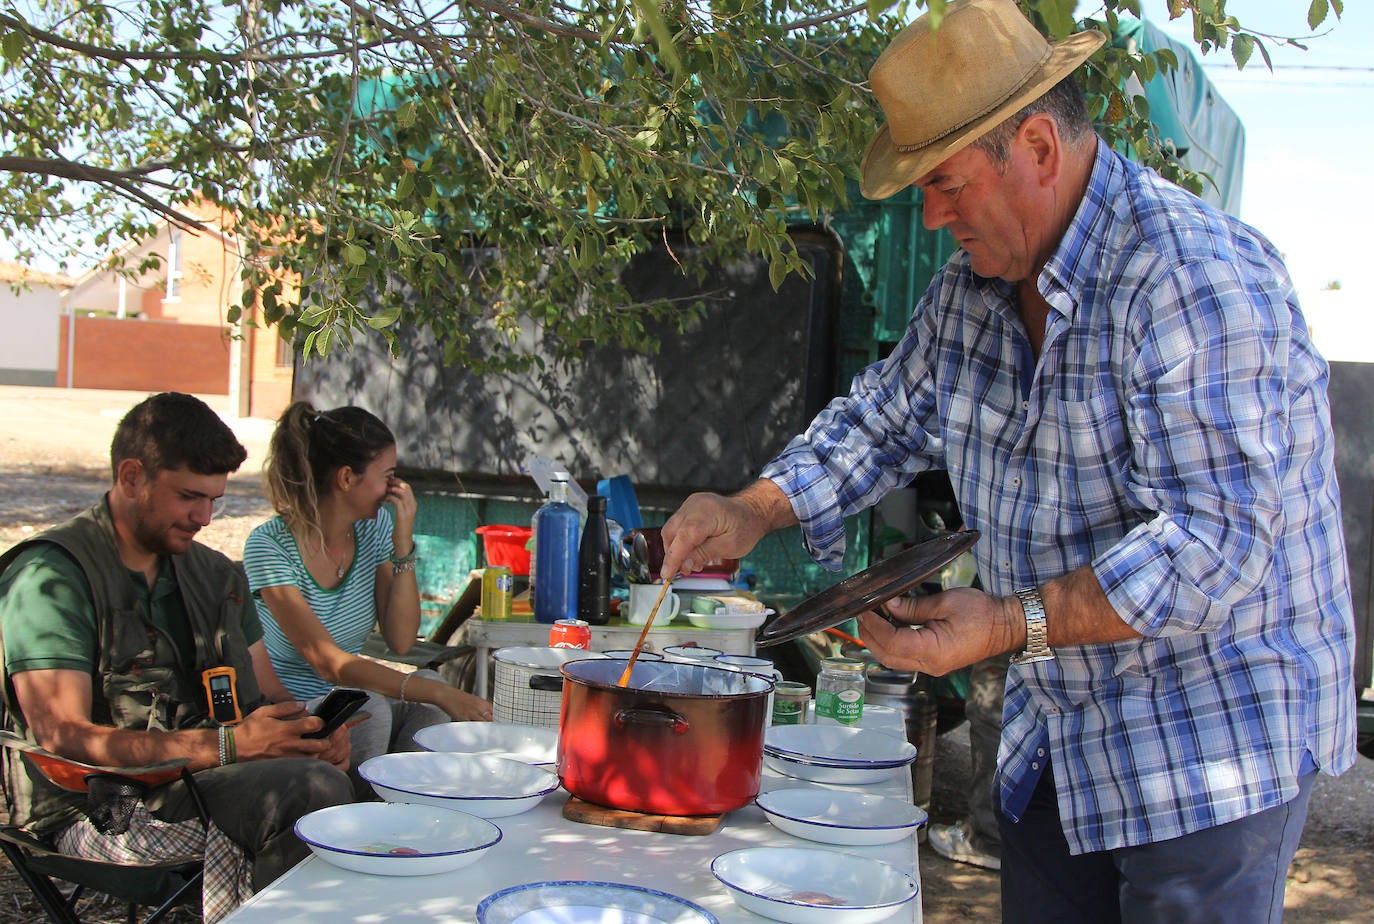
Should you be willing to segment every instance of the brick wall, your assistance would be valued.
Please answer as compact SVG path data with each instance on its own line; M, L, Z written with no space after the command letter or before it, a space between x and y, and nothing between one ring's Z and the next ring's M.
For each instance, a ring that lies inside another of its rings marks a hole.
M233 345L223 327L141 319L76 317L73 387L157 392L170 390L198 394L228 394L230 354ZM68 318L61 318L57 379L58 386L67 385L68 339Z

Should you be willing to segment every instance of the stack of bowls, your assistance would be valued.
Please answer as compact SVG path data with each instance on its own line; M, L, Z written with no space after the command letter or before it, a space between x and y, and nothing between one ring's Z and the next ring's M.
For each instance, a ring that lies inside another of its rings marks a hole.
M860 785L882 781L911 764L917 757L916 747L904 739L881 732L848 726L807 724L774 726L767 730L763 747L765 764L777 772L791 777L817 782L850 785Z

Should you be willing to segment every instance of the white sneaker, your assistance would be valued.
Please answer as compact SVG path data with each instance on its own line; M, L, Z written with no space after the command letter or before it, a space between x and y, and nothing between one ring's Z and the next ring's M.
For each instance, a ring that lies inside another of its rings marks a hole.
M1000 857L977 850L970 842L963 823L956 823L949 825L930 825L927 831L927 840L936 853L950 860L989 870L1000 871Z

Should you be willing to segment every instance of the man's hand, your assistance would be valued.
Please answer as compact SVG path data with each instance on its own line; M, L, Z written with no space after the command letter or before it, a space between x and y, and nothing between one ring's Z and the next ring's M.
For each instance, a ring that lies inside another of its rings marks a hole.
M339 729L328 739L308 739L301 736L323 728L323 720L310 714L298 702L290 701L262 706L251 713L235 728L235 742L239 761L280 757L315 757L335 763L339 743L335 739L341 735L347 739L346 727Z
M681 573L691 573L707 562L720 559L743 557L769 532L796 522L790 503L780 489L771 481L761 479L737 494L728 497L710 493L692 494L664 525L661 532L665 553L661 572L666 581Z
M895 625L875 613L863 613L859 618L862 639L882 664L891 668L940 676L994 655L1011 650L1024 641L1024 622L1018 633L1015 627L1021 618L1018 604L969 588L956 588L926 597L899 597L884 603L884 610L902 625Z

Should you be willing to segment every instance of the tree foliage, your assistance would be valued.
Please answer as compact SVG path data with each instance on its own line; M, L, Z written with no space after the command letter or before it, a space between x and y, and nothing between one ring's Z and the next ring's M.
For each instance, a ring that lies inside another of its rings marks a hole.
M586 340L652 348L647 319L692 320L694 304L633 303L617 280L627 259L679 231L703 261L749 252L768 259L776 284L787 272L803 272L785 229L798 215L819 222L847 204L864 147L881 117L865 85L868 68L894 32L916 11L903 0L843 6L822 0L529 0L0 0L0 225L13 241L33 251L76 255L77 240L103 251L168 221L195 227L189 204L203 197L232 210L247 241L245 298L258 299L263 319L297 333L308 352L323 354L358 335L388 334L397 322L430 327L453 360L482 370L539 361L515 348L517 327L533 323L569 349ZM1088 78L1105 134L1188 184L1166 160L1124 81L1174 65L1167 51L1144 57L1110 46L1095 58ZM1203 52L1229 48L1238 67L1281 38L1248 32L1217 0L1165 0L1169 17L1188 16ZM1081 27L1073 0L1020 0L1044 32L1057 38ZM1122 13L1140 15L1140 0L1108 0L1092 16L1110 29ZM1341 9L1340 0L1312 0L1307 19L1312 30ZM300 296L273 282L284 269L302 275Z

